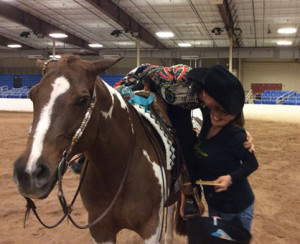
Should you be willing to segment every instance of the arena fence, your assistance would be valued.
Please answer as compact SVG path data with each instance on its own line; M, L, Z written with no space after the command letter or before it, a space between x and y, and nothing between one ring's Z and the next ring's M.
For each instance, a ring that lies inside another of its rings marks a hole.
M280 104L287 105L300 105L300 93L298 93L294 90L286 91L269 91L267 90L262 93L263 94L257 95L256 94L256 99L253 100L254 104L271 104L276 105Z
M28 98L28 93L31 87L38 83L41 79L43 75L37 74L33 75L23 74L0 74L0 98ZM112 86L125 76L121 75L101 75L100 77L107 83Z

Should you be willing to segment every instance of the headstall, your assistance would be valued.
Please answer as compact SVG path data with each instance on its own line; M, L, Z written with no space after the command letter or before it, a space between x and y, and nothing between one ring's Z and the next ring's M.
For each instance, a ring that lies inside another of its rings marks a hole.
M25 228L26 220L29 215L30 210L32 210L39 221L44 227L49 228L53 228L57 226L62 222L65 217L69 216L72 210L72 206L79 192L84 174L85 174L86 166L84 170L78 188L70 205L68 205L64 196L62 188L62 179L65 172L68 166L67 162L70 155L74 146L82 136L84 131L85 130L90 119L97 100L96 93L96 82L93 91L93 93L90 104L79 127L75 133L73 137L69 146L65 149L63 153L62 158L59 163L57 171L58 188L58 192L57 194L63 210L64 211L64 215L55 225L49 226L43 223L39 217L36 211L36 207L34 203L30 198L26 197L25 198L27 201L26 209L24 220L24 226ZM48 59L44 64L42 70L43 75L45 74L47 66L50 62L57 62L57 59Z
M45 62L44 63L42 69L42 75L44 75L46 71L46 69L49 63L53 62L57 62L58 60L59 59L51 58L53 59L49 59Z

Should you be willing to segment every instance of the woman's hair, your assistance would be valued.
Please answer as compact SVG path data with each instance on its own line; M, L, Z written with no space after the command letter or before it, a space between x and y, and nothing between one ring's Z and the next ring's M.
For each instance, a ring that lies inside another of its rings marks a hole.
M204 90L205 90L203 85L202 83L196 82L192 80L191 85L191 91L192 95L196 95L198 98L198 94ZM237 125L243 128L244 128L245 121L244 118L243 110L241 110L230 123L234 125Z
M197 96L198 96L198 94L204 90L203 84L192 80L191 85L191 91L192 95Z
M234 125L237 125L243 128L244 128L245 121L244 117L243 110L241 110L230 123Z

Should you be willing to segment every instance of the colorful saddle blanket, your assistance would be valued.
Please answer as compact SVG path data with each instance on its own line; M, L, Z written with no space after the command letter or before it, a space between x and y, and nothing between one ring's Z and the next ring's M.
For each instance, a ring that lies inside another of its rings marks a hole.
M144 64L129 72L116 86L122 85L129 86L133 90L139 90L143 88L139 85L142 85L146 83L150 83L150 87L153 92L157 93L169 104L180 106L184 107L193 108L199 107L199 103L197 97L191 93L191 83L188 79L187 73L192 69L188 66L181 64L176 65L168 67L161 66L148 64Z

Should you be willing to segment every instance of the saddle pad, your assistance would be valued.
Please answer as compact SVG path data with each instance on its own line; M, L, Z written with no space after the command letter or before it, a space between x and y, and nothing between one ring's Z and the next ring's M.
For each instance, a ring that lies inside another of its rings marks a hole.
M145 111L145 107L142 106L137 104L132 104L133 106L139 114L140 114L150 123L157 132L161 139L165 148L166 156L166 168L167 170L171 170L174 165L175 157L175 149L172 142L171 141L164 132L159 122L151 112L150 110Z

